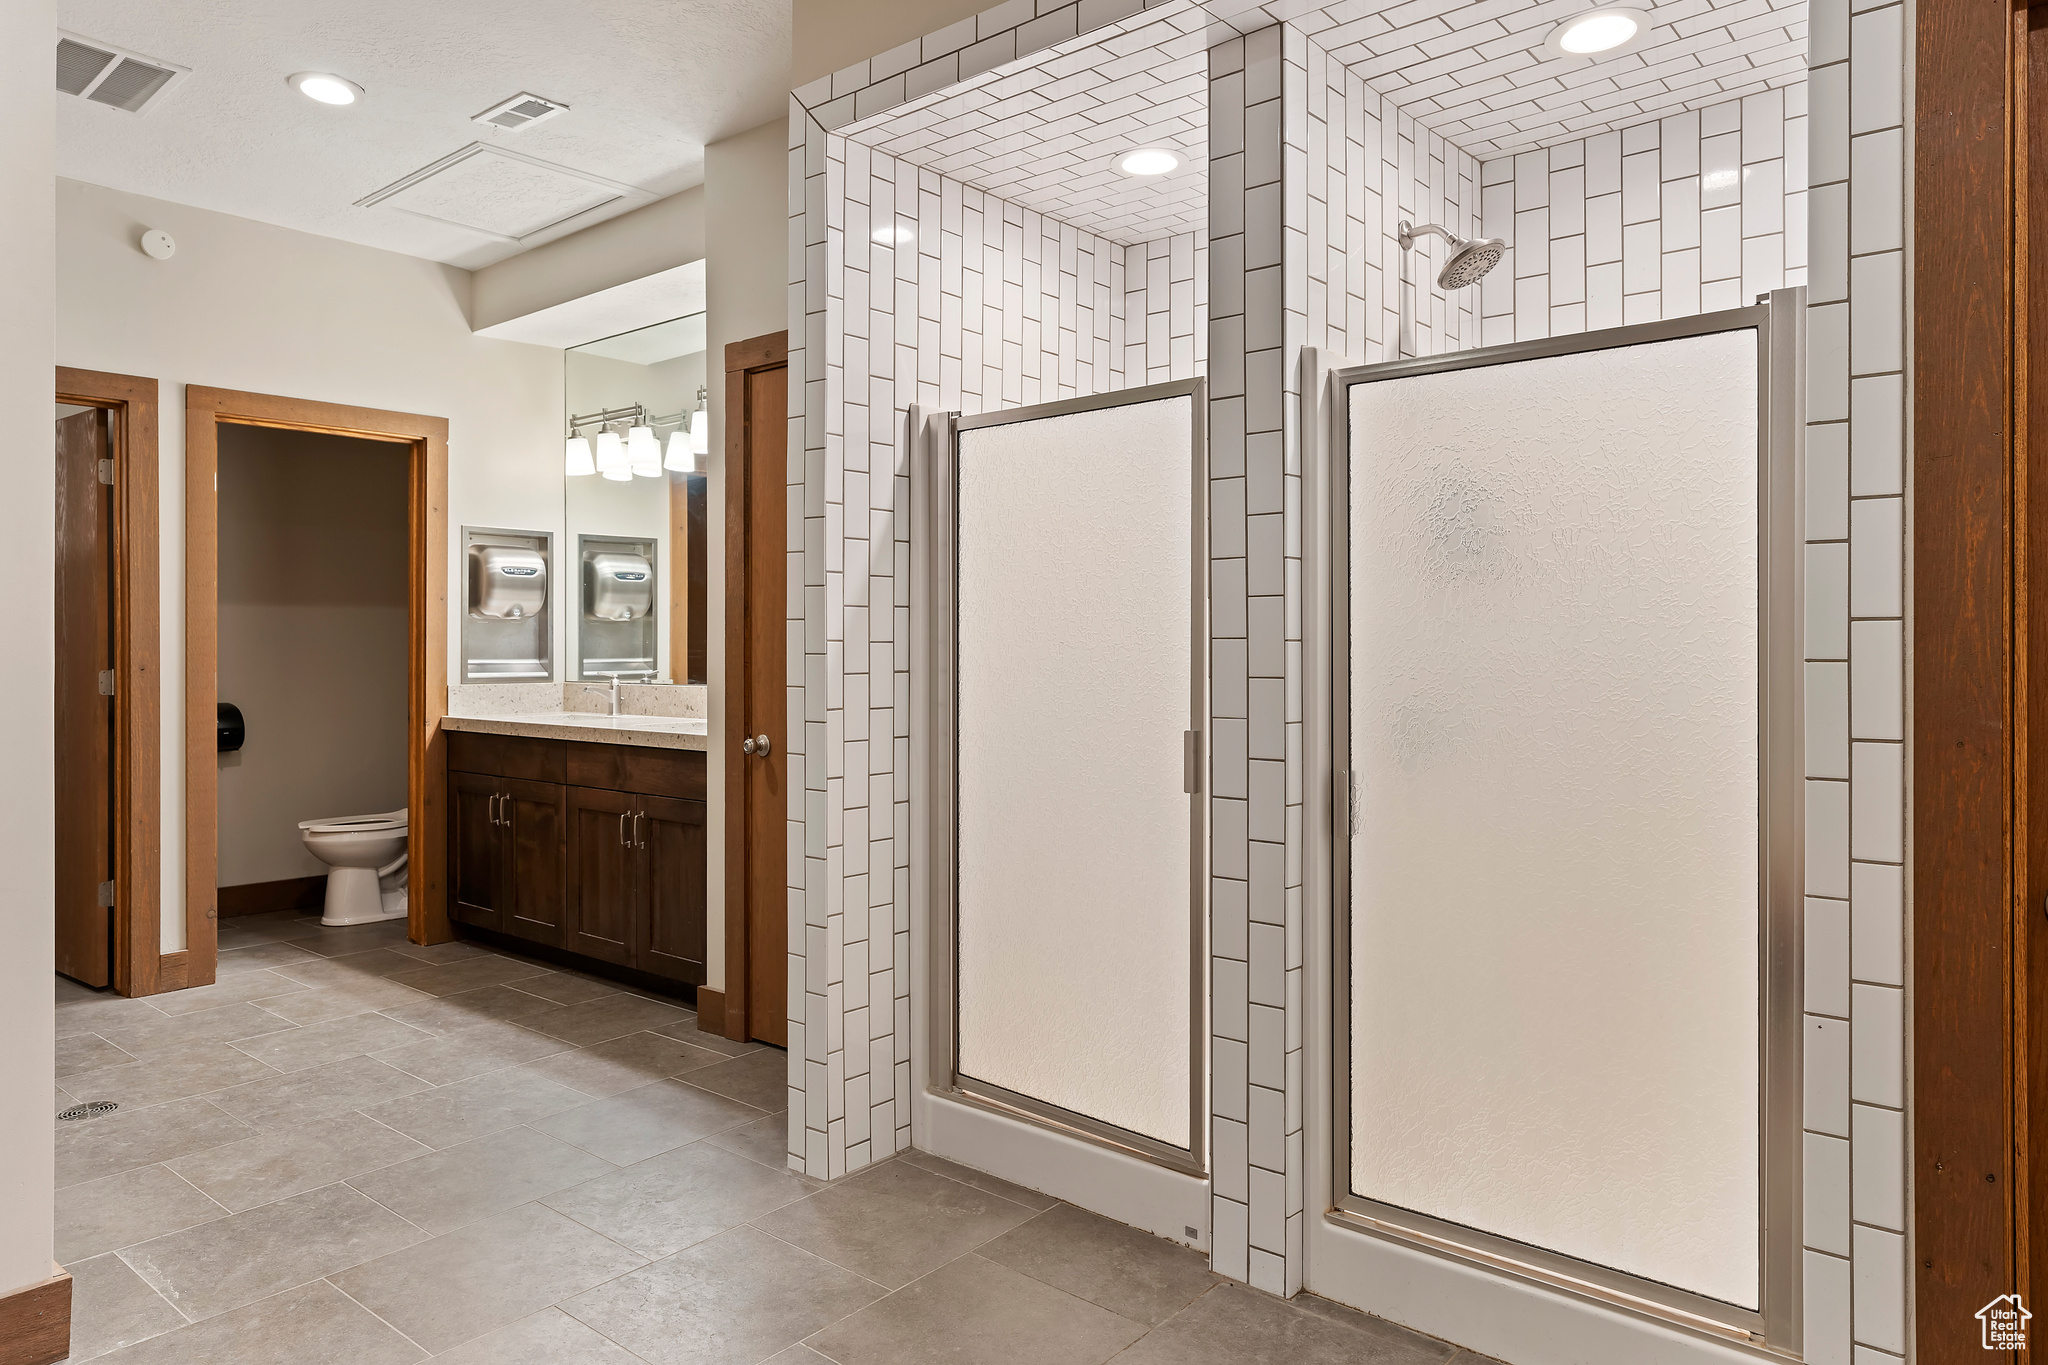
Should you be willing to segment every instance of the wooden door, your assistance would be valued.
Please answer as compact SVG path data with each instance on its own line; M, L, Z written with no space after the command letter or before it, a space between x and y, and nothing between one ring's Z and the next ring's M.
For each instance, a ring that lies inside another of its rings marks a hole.
M726 938L727 1036L787 1045L787 1022L787 699L785 665L788 465L786 332L727 347L728 564L727 879ZM768 754L743 752L744 741L767 735Z
M705 805L702 801L642 796L633 829L638 854L642 863L643 928L634 965L643 970L701 985L704 979L707 892Z
M570 863L562 948L604 961L631 966L637 937L639 860L632 835L632 818L640 798L620 792L580 787L564 788L569 825Z
M501 778L455 771L448 776L451 799L449 864L452 870L449 904L451 916L463 923L491 929L502 929L501 888L504 878L504 852L500 834Z
M112 877L113 725L112 488L101 482L101 460L111 458L104 411L93 409L56 420L55 785L55 970L96 988L109 985Z
M559 947L565 915L568 819L565 788L554 783L505 779L501 781L500 834L504 852L503 866L502 925L504 932Z

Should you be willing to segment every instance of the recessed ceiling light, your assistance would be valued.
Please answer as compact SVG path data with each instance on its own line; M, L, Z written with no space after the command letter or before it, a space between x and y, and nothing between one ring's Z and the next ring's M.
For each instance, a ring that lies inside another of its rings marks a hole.
M1157 147L1136 149L1122 155L1116 163L1119 171L1128 176L1146 178L1161 176L1176 170L1182 163L1181 157L1172 150Z
M874 229L870 238L877 243L890 246L902 245L913 240L914 234L912 230L904 226L887 225Z
M1602 7L1575 16L1557 26L1544 42L1545 52L1554 57L1586 57L1620 55L1642 46L1649 38L1652 16L1641 10L1629 7Z
M362 87L337 75L317 72L300 72L289 77L287 83L308 98L327 105L340 106L352 104L364 93Z

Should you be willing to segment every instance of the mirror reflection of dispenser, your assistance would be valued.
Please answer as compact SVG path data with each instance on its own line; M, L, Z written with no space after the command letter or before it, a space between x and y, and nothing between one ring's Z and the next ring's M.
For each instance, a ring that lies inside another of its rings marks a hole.
M587 680L616 676L630 680L652 680L656 677L658 644L656 546L651 540L591 535L579 536L582 606L577 634L578 676Z
M463 623L463 681L542 681L552 677L549 583L552 537L549 533L464 527L467 597Z

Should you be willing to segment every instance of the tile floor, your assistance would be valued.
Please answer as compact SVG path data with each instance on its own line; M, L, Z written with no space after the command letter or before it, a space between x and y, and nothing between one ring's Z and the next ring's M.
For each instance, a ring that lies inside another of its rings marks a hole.
M827 1187L784 1168L784 1054L703 1034L677 1004L469 944L414 947L390 924L332 931L289 913L224 922L216 985L134 1001L58 981L58 1105L113 1099L116 1113L57 1125L57 1257L75 1277L73 1356L121 1365L399 1365L431 1358L449 1365L915 1365L919 1364L1118 1365L1488 1365L1477 1355L1307 1296L1287 1304L1209 1275L1203 1255L914 1150Z

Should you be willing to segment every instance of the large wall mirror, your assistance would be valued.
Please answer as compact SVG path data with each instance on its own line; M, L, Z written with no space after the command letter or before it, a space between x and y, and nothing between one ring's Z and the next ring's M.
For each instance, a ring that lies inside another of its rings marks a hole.
M706 683L706 527L704 462L708 437L705 315L700 312L571 348L566 352L566 542L560 550L559 573L569 611L567 676L572 679Z

